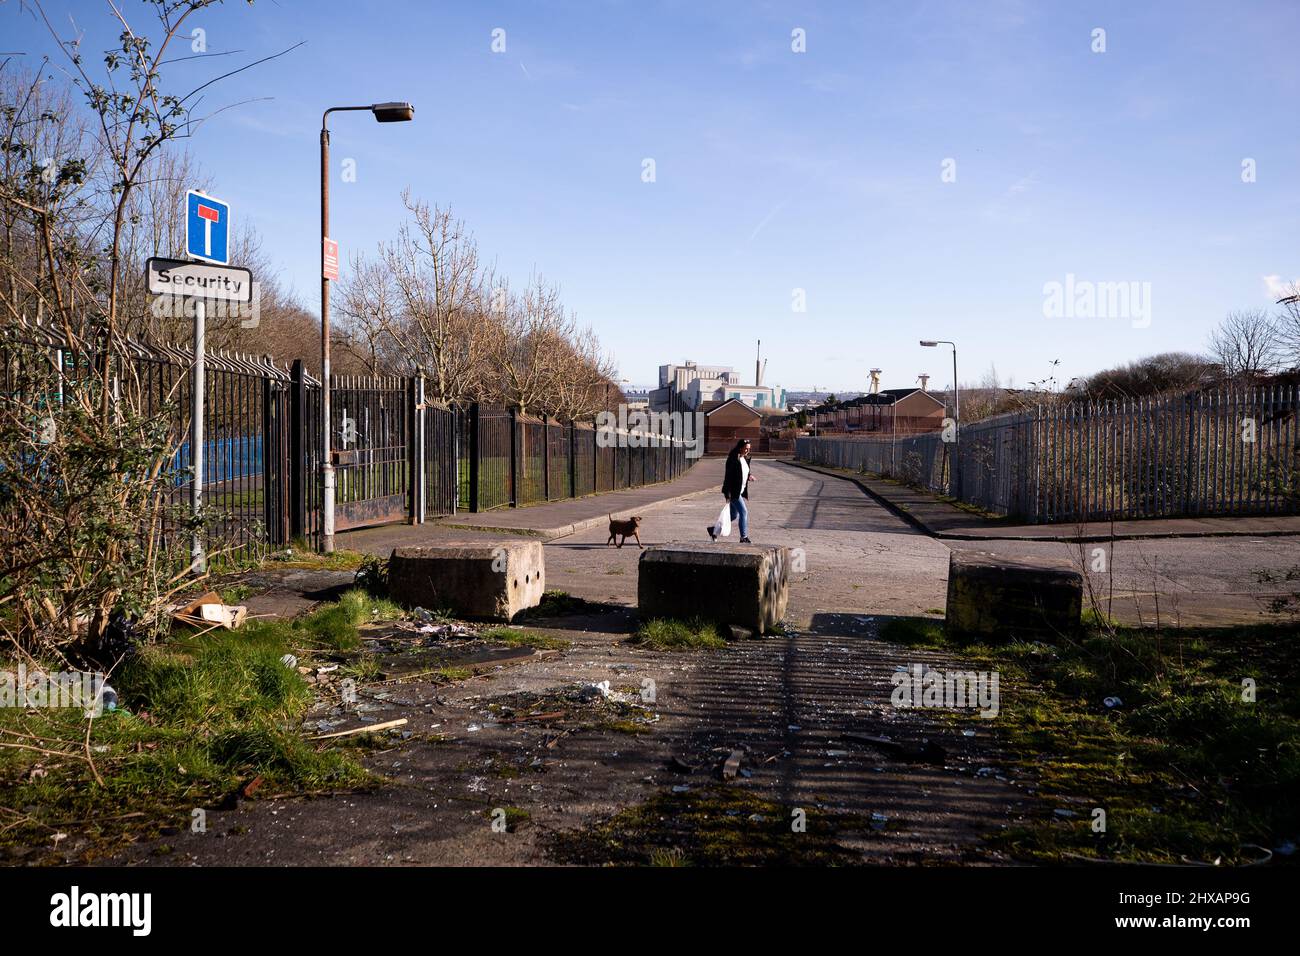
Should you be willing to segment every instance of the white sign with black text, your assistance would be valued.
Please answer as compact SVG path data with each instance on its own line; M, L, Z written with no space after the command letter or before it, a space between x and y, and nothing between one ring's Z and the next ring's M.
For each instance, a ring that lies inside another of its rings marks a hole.
M196 297L211 300L249 303L253 297L253 285L251 273L248 269L153 257L147 260L146 270L148 291L153 294L165 294Z

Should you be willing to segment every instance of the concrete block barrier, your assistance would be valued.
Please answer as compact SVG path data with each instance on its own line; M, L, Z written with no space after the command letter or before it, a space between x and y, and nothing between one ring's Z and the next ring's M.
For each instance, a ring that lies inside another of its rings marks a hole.
M1002 642L1014 639L1033 639L1052 640L1055 635L1072 633L1080 624L1083 584L1082 574L1063 560L1023 561L1009 560L987 552L956 550L951 553L947 592L946 625L949 634L962 639Z
M521 611L539 605L544 591L544 558L542 541L509 540L497 543L452 543L436 546L395 548L390 557L388 571L389 592L393 599L409 607L419 606L431 610L445 608L462 617L510 622Z
M641 619L668 618L688 619L698 617L725 625L738 625L759 633L771 632L784 615L787 604L790 554L787 548L721 543L717 544L679 544L650 547L640 557L638 576L638 606Z

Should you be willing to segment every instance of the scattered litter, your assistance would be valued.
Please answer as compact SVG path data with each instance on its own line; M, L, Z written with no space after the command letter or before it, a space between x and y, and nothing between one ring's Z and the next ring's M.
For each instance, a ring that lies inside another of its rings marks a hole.
M242 789L242 794L245 799L251 799L254 794L262 785L264 781L263 776L259 775L246 784Z
M689 785L683 785L675 785L672 789L672 793L682 793L687 792L691 789Z
M961 732L964 737L974 737L977 733L973 730L968 729Z
M737 774L744 755L742 750L733 750L724 762L722 769L722 777L725 779L733 779Z
M339 664L332 664L327 666L321 666L317 668L317 675L331 673L338 670L340 666Z
M607 698L610 696L610 684L608 680L600 682L586 685L579 689L578 694L579 699L585 702L593 700L598 697Z
M234 606L224 604L217 593L209 591L173 612L173 619L183 623L197 626L216 625L232 630L241 627L247 616L247 607L242 605Z
M1054 815L1061 818L1072 818L1077 816L1076 812L1072 810L1061 808L1057 808L1053 810Z
M403 726L408 723L408 718L400 718L382 723L374 723L351 729L323 734L309 739L320 740L340 737L367 732L376 732Z
M287 653L281 657L281 661L289 670L295 670L299 667L298 659L295 655Z
M841 757L849 755L849 751L840 749L831 749L826 751L826 756L831 757Z
M789 732L797 732L802 729L800 725L791 724L786 727Z
M468 789L472 792L478 793L486 791L486 778L479 776L471 779L468 785Z
M99 678L95 678L95 683L99 686L96 686L94 691L95 697L102 707L102 711L109 712L116 710L119 702L117 692L106 682L101 683Z
M1123 705L1122 699L1117 696L1109 696L1104 699L1103 703L1109 710Z
M474 723L472 723L467 726L467 732L477 732L481 730L481 725Z
M873 830L880 831L884 829L888 821L887 815L880 812L873 812L871 815L871 827Z

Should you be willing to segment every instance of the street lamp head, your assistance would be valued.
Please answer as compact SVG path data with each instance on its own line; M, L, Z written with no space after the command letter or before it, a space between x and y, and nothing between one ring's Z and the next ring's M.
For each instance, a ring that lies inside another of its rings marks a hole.
M937 341L927 340L920 340L919 345L925 347L937 347L938 343Z
M384 123L393 122L400 122L413 120L414 114L414 108L412 104L404 102L386 102L372 105L370 108L378 122Z

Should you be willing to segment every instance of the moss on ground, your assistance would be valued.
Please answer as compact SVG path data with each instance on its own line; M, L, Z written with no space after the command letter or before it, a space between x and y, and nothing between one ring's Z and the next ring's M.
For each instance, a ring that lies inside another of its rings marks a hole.
M1173 630L1118 628L1093 624L1076 640L1060 642L1016 642L1003 645L967 645L948 640L939 621L894 618L881 628L882 640L946 651L1000 674L1001 711L992 728L1008 753L1008 765L1037 780L1039 796L1047 802L1038 821L995 836L994 842L1019 857L1039 862L1066 861L1077 857L1152 862L1253 862L1263 855L1256 847L1271 848L1300 834L1300 698L1300 629L1293 625ZM1105 832L1093 832L1093 808L1105 810ZM1251 700L1246 681L1254 681L1255 700Z
M531 647L537 649L564 649L571 645L567 640L506 627L496 627L483 632L478 636L484 640L507 645L513 647Z
M860 853L837 842L841 836L871 832L869 824L857 816L824 813L811 808L787 808L762 798L745 789L717 784L696 788L683 793L665 793L590 826L574 831L561 831L551 835L546 848L558 862L582 865L672 866L809 866L848 865L860 862ZM795 809L803 812L804 832L795 831Z

